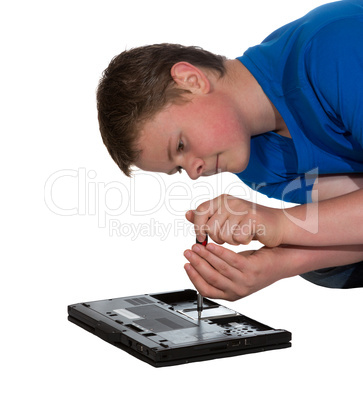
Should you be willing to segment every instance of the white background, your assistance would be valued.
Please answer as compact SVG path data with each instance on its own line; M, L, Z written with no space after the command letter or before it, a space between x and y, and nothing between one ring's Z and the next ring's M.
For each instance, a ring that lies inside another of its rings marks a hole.
M130 399L153 401L163 401L200 398L211 402L227 399L242 400L319 401L360 401L362 345L361 289L345 291L320 288L298 278L285 279L243 300L225 304L246 315L276 328L283 328L293 332L293 347L289 349L160 369L154 369L81 329L67 321L67 305L80 302L192 287L185 273L183 251L193 244L194 238L183 218L184 212L194 205L203 189L212 188L216 197L235 182L239 187L234 192L246 191L232 175L225 174L218 185L213 177L197 187L184 174L178 177L179 185L172 187L173 179L162 176L137 175L134 182L123 176L108 155L98 132L95 98L95 90L101 74L113 56L130 47L161 42L171 42L200 46L231 58L241 55L246 48L258 43L273 30L325 2L316 0L184 1L23 1L14 0L1 6L1 180L1 331L2 401L89 401ZM181 226L164 238L156 233L146 233L154 224L163 227ZM134 226L145 231L134 238L126 231ZM123 225L123 232L109 229L117 222ZM174 201L178 193L184 200Z

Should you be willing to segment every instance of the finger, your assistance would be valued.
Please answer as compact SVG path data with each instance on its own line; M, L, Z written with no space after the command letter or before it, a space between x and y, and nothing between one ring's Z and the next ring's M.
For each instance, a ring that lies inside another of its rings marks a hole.
M197 241L203 242L204 241L205 241L207 234L207 225L203 225L203 233L200 233L200 231L196 229L198 226L198 224L195 224L194 227L194 231L197 237ZM192 223L195 223L195 212L194 210L190 210L186 212L185 216L188 221Z
M196 253L191 250L187 250L184 254L193 267L204 280L207 283L213 287L222 290L227 288L231 286L231 282L230 279L222 274L212 266L204 259Z
M228 279L232 282L237 281L239 276L240 272L236 267L228 263L224 260L208 250L206 247L201 247L197 245L193 247L193 251L206 261L216 270L222 275Z
M238 244L242 244L246 245L248 244L253 240L254 236L253 225L251 221L247 222L243 220L241 220L236 224L232 227L234 228L232 232L232 241Z
M233 217L229 217L225 222L220 231L220 237L223 241L224 242L217 242L215 243L222 244L225 242L232 245L238 245L242 243L240 243L233 238L236 225L233 222Z
M244 266L244 262L247 263L247 260L243 255L235 253L235 252L224 247L213 244L207 244L206 249L216 257L217 257L225 262L229 265L235 268L239 271L243 271Z
M205 297L209 297L215 299L224 299L226 296L224 291L220 289L214 287L205 281L204 279L193 266L189 263L184 265L184 267L186 272L189 278L199 293Z
M225 232L224 228L229 225L227 223L227 218L228 218L227 214L221 213L217 213L212 216L207 222L205 229L208 234L213 241L219 244L223 244L226 240L226 234L228 235L229 234Z
M190 210L186 212L185 216L188 221L192 223L194 223L194 211L192 210Z
M209 226L208 222L211 217L219 210L221 203L221 197L217 197L212 200L203 203L199 205L197 209L193 211L194 213L194 221L195 231L197 235L198 241L203 241L209 230Z

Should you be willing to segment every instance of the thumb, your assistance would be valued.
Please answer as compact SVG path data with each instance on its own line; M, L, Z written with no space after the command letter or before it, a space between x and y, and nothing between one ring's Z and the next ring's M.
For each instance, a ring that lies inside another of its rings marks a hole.
M194 211L192 210L190 210L186 212L185 216L188 221L192 223L194 223Z

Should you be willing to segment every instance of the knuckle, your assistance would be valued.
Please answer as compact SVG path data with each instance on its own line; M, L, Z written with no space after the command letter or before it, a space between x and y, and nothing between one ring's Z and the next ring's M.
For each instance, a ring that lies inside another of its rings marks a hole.
M252 241L253 237L252 235L245 235L240 234L233 236L233 241L237 242L239 244L248 245Z
M250 290L248 293L248 294L253 292L251 290L256 288L256 286L258 283L258 274L255 272L253 272L246 275L245 278L244 284L246 288Z
M208 278L208 283L214 287L218 287L218 277L217 272L213 273L210 274Z
M194 254L192 258L193 265L198 269L201 269L199 268L203 267L204 261L201 257L196 254Z
M236 288L234 292L234 300L238 300L247 296L251 293L248 286L244 283L243 285Z
M233 291L231 291L228 295L228 296L227 300L232 302L238 300L244 296L238 295L240 294Z
M199 205L195 211L196 215L202 215L208 213L211 208L212 204L210 201L208 201Z
M222 275L224 275L228 274L230 270L228 265L224 263L222 263L219 268L219 272L220 271Z
M204 224L198 225L198 230L203 233L207 233L210 234L210 231L211 233L210 226L206 223L202 223Z

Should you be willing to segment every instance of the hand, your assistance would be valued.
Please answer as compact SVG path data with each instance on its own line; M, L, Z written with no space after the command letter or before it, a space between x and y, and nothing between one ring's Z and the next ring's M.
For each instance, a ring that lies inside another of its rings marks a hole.
M192 250L187 250L184 254L190 263L184 264L187 274L199 292L206 297L233 301L253 293L281 279L298 275L314 270L359 262L363 260L363 251L361 245L334 247L316 247L282 246L274 248L264 247L256 251L247 251L240 253L236 253L223 247L211 243L206 246L194 245Z
M279 258L274 249L263 248L257 251L248 251L240 253L236 253L223 247L213 244L209 244L205 247L200 245L194 245L191 250L187 250L184 254L189 261L184 267L190 279L196 288L203 296L218 299L222 299L234 301L249 295L269 285L286 276L286 271L279 266L276 262L276 257Z
M228 243L232 245L247 244L252 240L258 240L265 245L269 247L276 247L282 243L284 229L287 219L282 210L273 208L266 207L256 204L228 195L224 194L210 201L205 202L198 206L197 210L187 212L186 217L194 226L197 237L199 241L203 241L207 234L218 244Z

